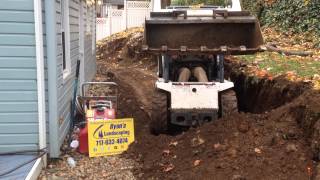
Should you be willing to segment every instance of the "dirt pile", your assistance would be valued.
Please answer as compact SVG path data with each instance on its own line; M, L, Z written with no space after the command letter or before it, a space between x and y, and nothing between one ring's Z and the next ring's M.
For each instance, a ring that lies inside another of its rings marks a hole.
M132 144L127 152L120 156L116 156L120 162L128 162L122 165L131 167L124 173L112 169L122 169L121 165L107 166L107 171L118 172L119 177L125 179L127 174L133 174L136 179L230 179L235 180L248 179L289 179L306 180L315 179L320 173L320 168L317 164L320 150L320 93L311 89L309 84L302 83L294 84L279 77L272 80L248 76L242 69L247 65L231 60L226 62L226 77L230 77L234 81L240 110L245 112L236 113L197 128L192 128L175 136L165 135L154 136L150 134L148 125L150 121L149 117L156 73L156 63L148 56L143 55L139 50L141 36L133 31L124 37L107 39L98 48L98 70L96 81L115 81L120 85L120 91L118 117L133 117L135 121L135 131L136 141ZM109 163L110 158L98 158L90 159L81 157L76 160L83 159L90 162L83 163L86 169L94 168L89 163L94 161L102 167L104 162ZM85 169L83 174L87 173L85 177L92 178L96 177L100 178L111 179L116 176L96 176ZM69 171L61 167L60 170L64 172ZM139 41L131 40L138 37Z
M143 58L147 55L141 52L143 41L143 29L141 28L132 28L127 30L110 36L97 42L97 59L99 60L103 59L106 60L106 59L113 62L119 62L126 59L134 59L134 60Z
M239 103L239 107L242 111L261 114L237 113L225 118L188 131L176 136L170 136L166 135L154 136L150 134L148 126L150 109L150 103L153 91L153 82L155 78L155 73L149 70L144 70L144 65L149 66L150 59L146 59L142 64L137 61L129 61L132 63L121 64L115 69L110 69L118 83L122 84L123 90L128 93L122 95L130 99L125 101L130 103L130 109L122 109L123 114L130 114L135 117L137 141L132 146L125 157L134 159L143 165L135 170L136 175L143 174L142 179L277 179L292 179L293 174L295 179L309 179L315 172L317 155L319 151L319 132L317 123L319 119L320 105L316 102L320 100L319 92L310 90L310 85L306 83L291 83L281 76L271 80L247 75L242 69L247 67L246 65L230 59L226 64L226 76L235 82L235 87ZM313 169L312 173L308 173L308 168ZM140 114L141 109L146 115ZM109 63L104 60L100 63ZM135 105L140 110L134 109Z
M238 113L205 125L199 128L193 129L176 136L170 136L166 135L154 136L149 133L148 125L149 121L150 105L155 77L154 68L144 68L150 66L151 59L146 59L143 63L137 60L126 64L121 63L115 68L108 69L114 74L116 80L122 87L123 103L127 103L126 108L121 110L123 115L132 115L135 119L136 136L137 140L123 157L135 159L142 167L134 169L136 177L142 175L141 179L266 179L292 179L293 174L295 179L308 179L314 175L316 167L315 159L319 150L318 144L319 132L317 123L319 119L320 106L316 102L320 100L319 92L310 90L309 84L303 83L294 84L280 77L272 80L248 76L241 72L241 68L245 68L244 64L237 62L230 61L226 63L226 76L235 82L239 104L243 111L262 114ZM313 169L312 173L308 173L308 168ZM100 61L102 65L108 61Z
M307 92L295 100L293 102L264 114L248 114L241 113L232 115L223 119L207 124L199 128L191 129L187 132L174 137L170 137L162 135L153 140L138 142L131 149L134 154L138 153L142 155L143 163L143 171L146 172L145 177L153 177L171 179L248 179L289 179L294 173L295 179L308 179L309 175L307 171L307 167L314 168L315 164L312 160L315 157L313 153L318 150L319 131L317 126L312 126L312 121L319 120L319 116L314 118L315 112L320 112L320 108L319 104L320 96L318 92ZM302 124L307 124L304 130L300 128ZM299 113L298 109L304 112L306 114ZM301 110L300 107L305 107L306 109ZM311 106L309 102L315 103Z
M143 28L132 28L127 30L113 35L97 42L97 68L98 74L108 75L107 74L110 68L119 68L119 69L123 68L140 69L143 74L143 70L153 70L147 73L151 73L155 74L156 66L157 61L153 60L151 56L143 52L142 53L143 37ZM99 81L99 76L97 76L97 77ZM129 70L126 71L129 73Z

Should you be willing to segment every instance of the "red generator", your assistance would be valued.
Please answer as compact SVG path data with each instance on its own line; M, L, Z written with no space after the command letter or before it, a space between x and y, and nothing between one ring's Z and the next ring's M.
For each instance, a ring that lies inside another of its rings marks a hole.
M118 102L118 85L113 82L87 82L82 84L81 94L77 100L77 108L80 113L84 114L85 118L84 127L80 128L79 139L79 146L78 151L83 154L88 154L88 130L87 123L89 118L93 118L95 120L107 120L116 118L116 113ZM97 94L97 92L94 92L94 89L98 89L100 90L104 87L103 94Z

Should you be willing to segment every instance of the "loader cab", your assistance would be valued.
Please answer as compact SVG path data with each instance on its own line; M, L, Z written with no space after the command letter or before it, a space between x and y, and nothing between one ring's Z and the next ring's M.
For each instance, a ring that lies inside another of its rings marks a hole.
M191 71L198 67L202 68L207 78L207 81L212 82L224 82L223 65L222 57L220 56L205 55L199 56L194 55L192 56L171 56L165 55L167 56L158 56L158 76L167 82L171 81L175 82L179 82L179 76L181 72L181 69L186 68L190 70L190 77L185 77L182 79L188 79L187 82L198 82L199 80Z

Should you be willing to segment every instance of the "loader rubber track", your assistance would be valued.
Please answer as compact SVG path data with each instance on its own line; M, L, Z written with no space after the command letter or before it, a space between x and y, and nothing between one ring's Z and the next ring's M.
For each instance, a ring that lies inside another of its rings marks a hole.
M168 125L169 121L168 120L168 115L169 117L167 102L168 104L168 94L165 92L161 90L155 89L154 91L152 104L151 117L150 130L152 134L156 135L163 134L168 132Z
M220 99L220 106L219 110L220 110L219 114L223 117L227 116L233 113L237 113L238 111L237 99L236 94L234 90L227 90L223 92L221 92Z

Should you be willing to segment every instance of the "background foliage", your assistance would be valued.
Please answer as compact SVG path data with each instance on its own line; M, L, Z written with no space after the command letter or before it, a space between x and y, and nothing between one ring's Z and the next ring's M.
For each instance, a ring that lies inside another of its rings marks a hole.
M243 8L250 11L259 17L261 24L267 26L272 26L285 32L301 33L305 33L307 38L309 38L313 40L318 47L320 44L320 7L320 0L242 0L242 4Z
M320 47L320 0L241 0L241 2L243 9L251 11L254 14L259 18L262 25L265 26L271 26L282 31L283 32L287 32L299 34L303 33L306 34L306 38L308 38L312 40L316 46ZM231 0L173 0L171 5L197 5L199 4L224 6L231 2Z

